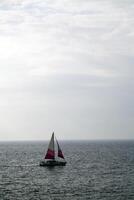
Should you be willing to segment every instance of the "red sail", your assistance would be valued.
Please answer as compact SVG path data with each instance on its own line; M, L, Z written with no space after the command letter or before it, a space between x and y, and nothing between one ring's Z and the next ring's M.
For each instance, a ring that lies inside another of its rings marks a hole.
M48 149L46 154L45 159L55 159L55 155L54 144L54 133L53 133L49 144Z
M53 150L49 149L48 150L46 154L45 159L54 159L55 157L55 152Z
M57 140L58 152L58 157L62 158L63 160L64 158L64 157L61 149L58 143L58 142Z
M58 157L65 159L64 158L63 154L61 150L59 150L58 153Z

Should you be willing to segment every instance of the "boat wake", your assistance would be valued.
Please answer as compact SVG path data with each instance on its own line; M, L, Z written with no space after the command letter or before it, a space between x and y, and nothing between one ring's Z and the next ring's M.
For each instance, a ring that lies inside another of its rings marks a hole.
M36 167L40 165L36 164L27 164L25 165L0 165L0 169L2 167Z

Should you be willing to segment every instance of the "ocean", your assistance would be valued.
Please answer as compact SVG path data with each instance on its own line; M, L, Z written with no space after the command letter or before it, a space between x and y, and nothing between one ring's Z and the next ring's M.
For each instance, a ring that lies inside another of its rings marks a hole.
M134 200L134 141L71 141L65 142L60 142L67 161L67 166L57 166L52 168L42 167L39 166L39 162L44 156L44 151L47 150L47 142L0 142L0 200L72 200L84 200L88 199L97 200Z

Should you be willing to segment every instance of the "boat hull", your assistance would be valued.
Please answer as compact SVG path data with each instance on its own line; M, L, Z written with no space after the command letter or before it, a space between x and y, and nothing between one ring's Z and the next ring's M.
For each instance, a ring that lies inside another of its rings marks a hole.
M66 161L41 161L39 165L44 167L45 166L51 166L49 167L54 166L65 166L66 165Z

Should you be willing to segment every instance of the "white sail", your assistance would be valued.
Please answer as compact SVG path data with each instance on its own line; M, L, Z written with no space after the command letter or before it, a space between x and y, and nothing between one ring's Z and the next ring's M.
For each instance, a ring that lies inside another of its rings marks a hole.
M54 131L51 138L51 139L48 146L48 149L46 154L45 159L55 159L55 155L54 144Z

